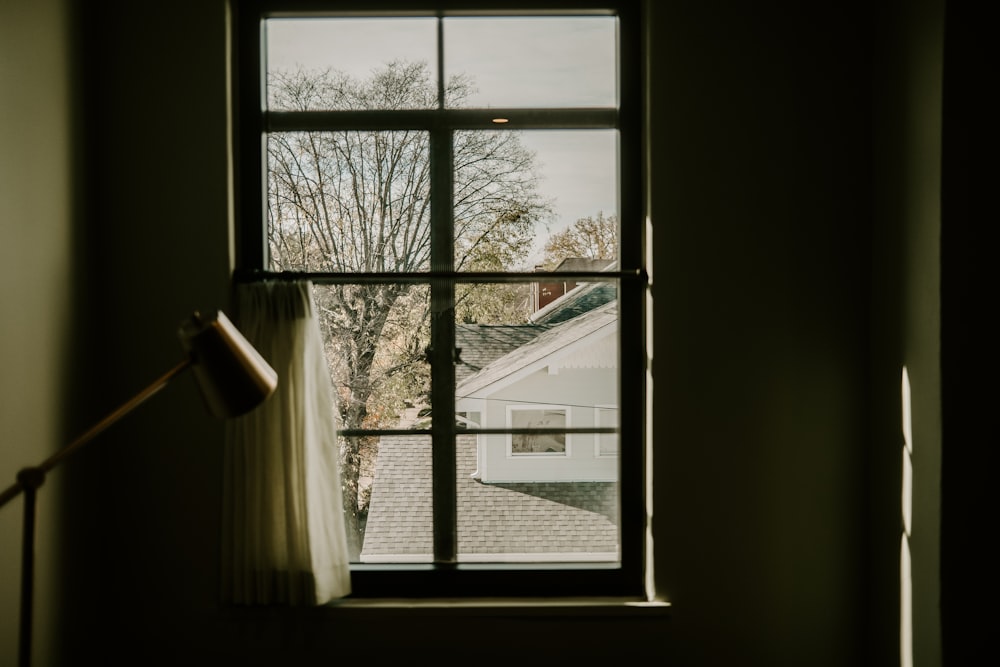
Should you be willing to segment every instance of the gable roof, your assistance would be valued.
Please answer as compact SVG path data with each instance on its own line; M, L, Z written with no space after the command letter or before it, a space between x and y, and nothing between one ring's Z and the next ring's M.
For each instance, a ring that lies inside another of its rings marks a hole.
M512 383L538 369L547 366L579 349L616 331L617 325L617 301L611 301L571 319L548 328L532 340L493 361L481 370L465 378L456 388L457 396L465 398L475 398Z
M461 560L517 560L519 555L533 560L562 558L604 560L617 558L618 541L617 516L617 482L562 482L485 484L469 477L477 468L476 436L458 436L456 443L456 472L458 547ZM373 486L361 557L363 562L429 561L432 553L432 466L430 438L424 435L383 437L380 442L376 472L377 483Z
M456 382L460 383L492 362L534 339L550 327L544 324L500 325L486 324L457 324L456 329L456 347L460 350L459 361L455 366Z

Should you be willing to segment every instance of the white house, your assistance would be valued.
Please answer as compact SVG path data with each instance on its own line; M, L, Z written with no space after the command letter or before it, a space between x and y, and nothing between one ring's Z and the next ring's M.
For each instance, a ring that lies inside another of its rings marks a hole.
M612 301L545 330L532 340L496 360L458 384L456 405L459 412L483 428L497 429L617 427L618 388L617 383L617 343L618 323L616 302ZM617 481L617 448L614 434L516 434L477 435L477 469L473 474L483 482L588 481Z
M535 315L531 323L517 326L459 325L455 340L462 349L461 362L456 368L456 409L473 429L554 429L543 433L473 434L458 436L456 456L459 561L615 561L618 556L618 481L617 436L613 433L557 433L560 428L617 427L617 305L613 285L581 284ZM381 438L361 558L362 562L420 562L432 560L431 447L429 436L415 435Z

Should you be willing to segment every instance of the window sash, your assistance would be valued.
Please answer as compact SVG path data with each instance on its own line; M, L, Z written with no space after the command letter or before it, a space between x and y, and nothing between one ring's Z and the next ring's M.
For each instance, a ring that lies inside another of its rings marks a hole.
M640 39L637 2L551 2L542 13L533 4L498 1L492 14L616 14L619 18L619 108L471 109L438 109L375 111L268 111L263 104L264 78L261 40L263 19L283 15L331 15L331 5L341 12L375 13L381 10L438 16L461 15L460 3L437 2L425 12L413 11L409 3L242 0L234 6L234 46L239 67L236 81L236 181L240 197L236 200L238 259L236 280L307 279L316 283L415 282L431 285L431 350L439 362L431 365L433 408L437 415L455 413L455 374L448 350L455 350L454 293L458 282L533 282L546 273L469 273L453 271L452 205L453 173L452 135L458 130L581 129L616 129L619 133L619 271L558 273L560 279L610 278L619 281L619 349L620 427L567 428L567 433L617 433L619 440L619 508L620 559L618 563L499 564L457 563L455 441L459 433L452 419L435 419L429 432L433 440L434 564L351 565L355 596L563 595L642 595L645 548L645 346L638 343L645 331L646 272L643 265L642 182L640 129ZM268 132L303 131L389 130L394 129L424 130L430 133L432 262L429 272L390 274L273 273L267 270L266 209L266 136ZM414 429L355 430L341 435L415 434ZM514 433L517 429L462 429L461 434ZM438 54L440 79L443 46L439 31ZM492 121L499 116L510 121L500 127Z

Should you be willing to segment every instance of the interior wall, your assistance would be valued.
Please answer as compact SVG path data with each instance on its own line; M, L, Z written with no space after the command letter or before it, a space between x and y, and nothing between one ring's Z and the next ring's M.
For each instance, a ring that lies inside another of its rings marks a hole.
M74 498L65 501L75 572L58 600L61 664L301 664L331 659L401 659L430 650L441 659L489 656L492 660L640 656L677 665L894 664L870 658L868 642L887 643L887 631L864 631L864 615L892 614L898 602L891 591L868 590L870 564L898 558L898 533L889 548L870 538L866 485L872 446L870 354L872 242L872 207L870 17L849 3L835 8L783 0L760 3L648 2L651 173L654 274L655 562L658 591L675 603L669 619L489 616L224 609L217 602L222 425L206 416L190 378L183 378L102 437L102 445L75 462ZM225 1L113 2L95 3L81 20L86 97L86 223L76 224L51 190L1 202L4 221L33 211L37 199L56 206L54 235L17 230L22 254L37 243L47 282L30 281L30 294L43 304L39 321L46 334L24 343L58 369L65 296L58 290L60 262L70 251L59 236L85 232L90 289L86 336L96 343L85 364L102 382L85 401L99 416L179 361L176 327L192 310L226 305L229 263ZM51 377L32 390L42 406L12 421L27 431L61 413L48 393L63 386ZM55 2L27 10L44 25L41 45L61 41ZM67 78L59 65L40 79L43 101L58 101ZM60 174L70 159L57 142L42 165ZM4 176L28 193L38 179L11 174L10 159L0 156ZM934 312L913 319L923 342L933 339ZM920 235L920 258L933 254L931 227ZM21 384L5 376L2 397L16 399ZM27 278L4 260L4 276L25 287ZM898 470L874 470L898 486ZM933 346L921 344L918 358L929 362ZM913 305L934 298L914 289ZM22 108L12 118L23 123L33 112ZM26 36L16 52L32 53ZM17 14L18 30L33 23ZM52 110L55 129L66 120Z
M777 2L719 4L677 1L651 4L654 60L652 91L654 326L656 332L654 413L657 577L673 602L671 653L679 664L722 665L865 664L859 622L868 602L863 591L863 472L867 447L867 310L870 249L869 27L851 5Z
M989 546L995 514L996 439L990 435L995 431L996 392L988 389L1000 372L1000 362L994 352L997 328L993 325L997 284L995 254L998 232L995 224L996 140L997 105L984 82L990 80L994 67L992 28L986 5L948 1L946 8L944 118L942 155L943 175L941 246L942 373L941 604L941 649L944 662L950 665L974 664L994 650L994 616L979 612L985 601L997 598L996 554Z
M940 565L942 416L941 409L941 218L944 1L924 0L917 2L888 2L876 17L880 36L873 75L874 106L873 125L875 205L872 332L873 441L869 464L870 502L869 587L900 600L891 614L869 615L871 638L887 659L902 651L903 665L941 665ZM901 485L898 478L905 460L912 465L912 518L910 535L903 537ZM905 366L911 392L912 454L903 454L903 415L901 377ZM904 542L913 568L908 583L900 581L900 560ZM893 544L898 552L890 559L886 557Z
M0 246L0 458L0 490L14 483L17 470L40 463L57 449L64 437L63 403L68 353L75 332L72 300L74 213L71 68L69 57L69 24L64 1L8 2L0 2L0 229L4 233ZM52 613L59 595L55 585L61 549L59 511L63 483L54 473L38 493L35 638L36 656L42 664L52 664L49 649L54 643ZM15 664L18 650L22 500L19 496L0 509L0 664Z
M94 343L79 372L101 379L86 401L92 420L108 413L173 368L185 357L176 333L193 311L227 310L229 297L230 239L225 1L142 3L119 1L88 4L79 21L85 135L86 259L92 288L87 324ZM204 645L218 609L219 524L223 423L208 416L191 374L187 372L100 436L101 442L72 462L72 498L66 501L67 523L75 528L75 556L65 575L67 603L60 610L62 663L149 664L198 663L197 648Z

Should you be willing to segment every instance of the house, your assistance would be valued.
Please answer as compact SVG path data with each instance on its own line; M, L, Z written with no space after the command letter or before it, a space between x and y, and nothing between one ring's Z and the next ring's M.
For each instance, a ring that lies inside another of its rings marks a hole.
M459 559L491 561L618 560L617 441L615 434L555 435L462 435L456 442L458 538ZM463 363L457 367L457 410L469 425L492 428L617 426L617 309L612 286L584 283L547 305L543 316L555 324L501 325L459 325L456 336ZM431 451L429 437L414 435L383 438L380 444L361 558L362 562L417 562L431 560Z
M617 336L618 326L616 302L612 301L552 326L532 340L501 357L457 384L457 410L484 428L579 427L617 427ZM503 481L612 481L617 479L616 448L597 435L544 436L545 435L478 435L478 464L475 476L486 482Z
M457 605L416 600L318 609L228 608L219 603L221 425L205 414L190 377L180 379L50 475L39 496L35 621L36 665L299 665L430 660L481 664L622 663L642 659L687 667L901 665L910 639L915 667L976 665L992 654L992 617L981 605L993 597L993 396L982 383L998 374L991 306L995 301L992 187L982 171L994 121L978 116L990 83L987 4L934 0L822 3L671 0L641 3L649 48L647 161L652 289L651 504L655 590L674 605L666 618L635 607L525 603ZM233 211L230 185L226 0L124 1L4 0L0 16L0 475L40 461L180 359L174 329L194 308L215 308L229 299ZM21 539L18 501L0 511L0 664L15 664ZM900 373L905 364L912 385L913 487L910 608L901 608L902 472ZM912 635L900 634L910 610Z
M536 312L544 308L576 287L578 283L575 279L569 278L558 280L553 277L547 280L534 282L531 286L531 311ZM608 270L614 260L592 258L570 257L563 260L552 270L555 272L596 271Z

